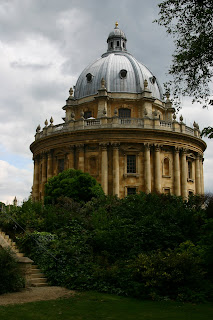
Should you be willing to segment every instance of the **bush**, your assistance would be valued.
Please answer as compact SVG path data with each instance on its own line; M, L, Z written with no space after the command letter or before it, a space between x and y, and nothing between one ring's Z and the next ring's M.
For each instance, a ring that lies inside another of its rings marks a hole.
M22 276L21 271L19 267L17 262L10 252L10 251L4 249L0 247L0 294L3 294L9 292L13 292L18 291L22 288L24 287L25 283L24 284L24 279Z
M45 204L56 204L58 200L61 196L71 198L76 201L81 201L85 202L89 201L94 197L98 197L105 194L104 193L101 187L94 178L89 175L88 173L84 173L79 170L69 169L65 171L54 177L49 179L45 186L45 196L44 200Z
M72 199L67 197L59 197L56 204L35 207L31 202L25 203L18 211L10 213L24 223L24 217L27 217L26 222L27 233L20 234L17 242L21 245L22 249L44 272L52 284L65 286L71 289L92 290L155 299L165 298L194 301L206 299L213 299L211 292L213 281L212 239L213 229L213 221L212 216L199 197L191 197L188 202L183 201L181 197L141 193L121 199L113 196L103 196L94 198L84 203L76 202Z

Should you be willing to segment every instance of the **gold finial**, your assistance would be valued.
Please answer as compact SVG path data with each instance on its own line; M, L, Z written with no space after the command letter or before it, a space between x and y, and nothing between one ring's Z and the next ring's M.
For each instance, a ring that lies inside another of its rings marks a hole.
M118 26L118 22L116 22L115 25L116 29Z

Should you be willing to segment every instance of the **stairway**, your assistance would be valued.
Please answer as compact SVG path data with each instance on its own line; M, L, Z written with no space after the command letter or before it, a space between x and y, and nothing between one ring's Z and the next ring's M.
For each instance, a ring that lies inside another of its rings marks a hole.
M19 252L15 242L13 242L7 234L0 229L0 245L1 247L10 249L13 255L17 258L18 262L22 265L25 275L27 286L38 287L48 286L47 281L47 280L44 275L40 270L37 265L34 265L32 260L27 257L24 256L24 253Z

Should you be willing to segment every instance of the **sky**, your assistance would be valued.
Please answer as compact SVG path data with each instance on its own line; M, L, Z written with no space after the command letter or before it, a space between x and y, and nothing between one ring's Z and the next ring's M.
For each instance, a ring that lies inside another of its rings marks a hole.
M171 61L174 48L173 39L165 33L165 29L152 22L158 17L158 0L104 0L0 0L0 201L7 204L11 203L16 195L19 204L30 196L33 179L33 165L32 156L29 146L34 140L35 130L39 123L43 129L45 120L52 116L55 124L62 123L64 114L62 109L69 94L69 88L74 86L83 69L98 58L107 50L107 39L109 32L113 30L116 20L127 37L127 50L139 61L146 65L160 81L161 85L168 80L167 73ZM192 104L191 99L182 99L181 109L178 117L182 114L187 125L192 126L194 119L201 127L213 126L213 107L203 110L200 104ZM213 192L213 140L205 139L208 146L204 156L204 168L205 192Z

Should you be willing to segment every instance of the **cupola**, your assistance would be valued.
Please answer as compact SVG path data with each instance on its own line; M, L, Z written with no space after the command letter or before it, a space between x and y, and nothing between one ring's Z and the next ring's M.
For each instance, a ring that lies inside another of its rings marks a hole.
M118 28L118 24L116 21L114 30L111 32L110 33L107 40L108 46L108 52L115 51L127 51L126 48L126 43L127 41L125 33L122 30Z

